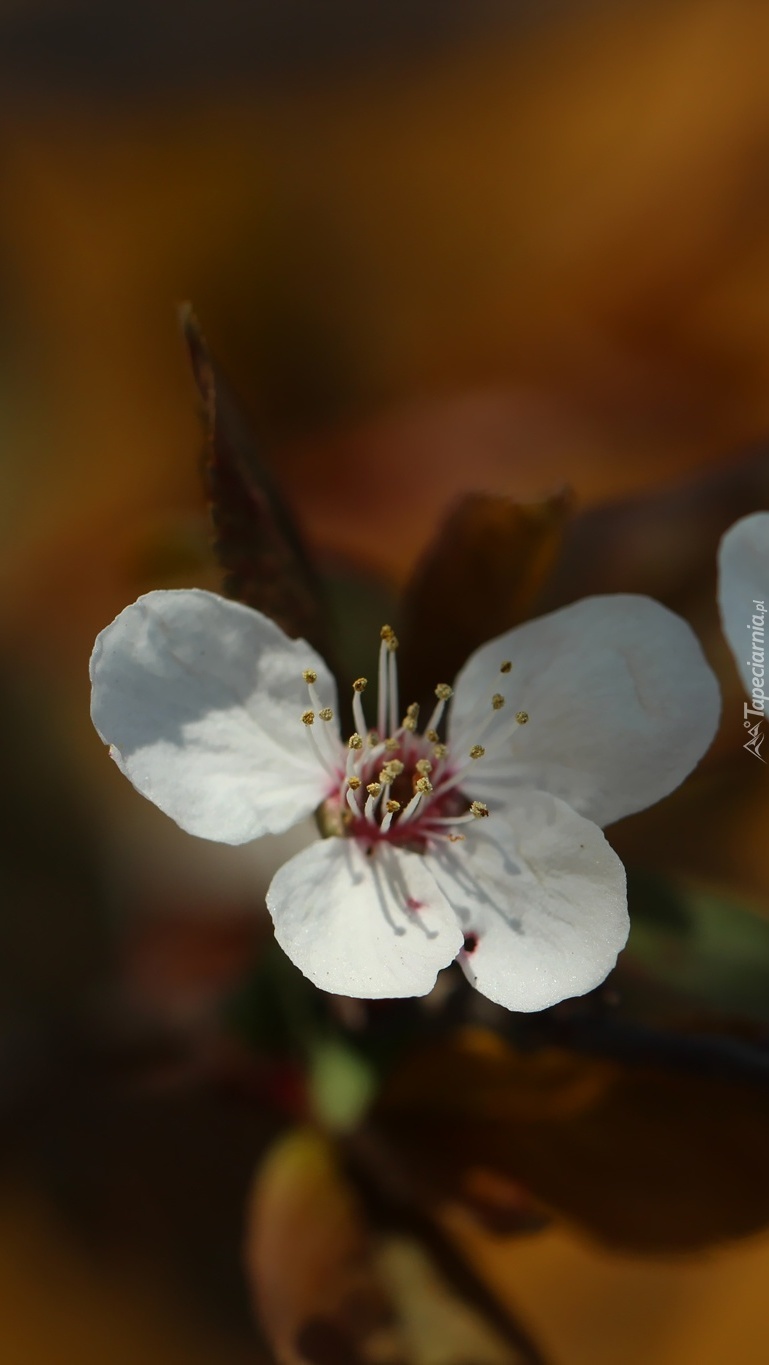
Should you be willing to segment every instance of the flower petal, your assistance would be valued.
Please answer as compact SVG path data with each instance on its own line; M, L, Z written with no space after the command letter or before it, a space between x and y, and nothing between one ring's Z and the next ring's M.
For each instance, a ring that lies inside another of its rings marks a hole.
M717 728L720 700L717 683L688 624L650 598L628 595L591 597L521 626L484 645L472 655L457 678L448 734L453 755L474 745L490 711L492 693L498 691L507 699L483 739L487 754L474 765L465 789L493 806L506 799L514 786L550 791L601 826L653 804L679 785L709 746ZM506 739L515 712L525 711L530 719ZM510 673L499 674L502 662L513 661Z
M768 695L769 691L765 674L754 675L749 657L752 653L753 615L757 613L756 602L765 608L769 594L769 512L760 512L744 518L734 524L722 539L719 549L719 580L718 597L724 633L733 653L738 670L749 694L758 683ZM763 632L757 645L763 654L765 648ZM764 668L763 660L757 667Z
M458 913L468 937L459 961L468 979L483 994L508 1009L534 1012L593 989L605 979L626 941L629 927L624 867L598 827L571 810L564 802L545 793L526 791L501 814L468 828L466 839L427 856L439 884Z
M363 998L392 998L424 995L433 987L438 971L454 960L464 941L459 922L419 854L398 849L383 841L373 846L370 856L354 838L334 837L317 843L295 856L277 872L267 893L267 904L274 921L277 941L302 972L319 987L332 993Z
M318 672L317 688L325 704L335 706L336 686L322 659L302 640L290 640L273 622L256 611L202 590L151 592L126 609L98 636L91 659L92 717L101 738L111 745L112 756L135 787L191 834L236 845L268 833L282 832L311 812L329 794L334 782L313 754L301 718L308 696L301 672L308 667ZM340 745L335 721L325 726L334 745Z

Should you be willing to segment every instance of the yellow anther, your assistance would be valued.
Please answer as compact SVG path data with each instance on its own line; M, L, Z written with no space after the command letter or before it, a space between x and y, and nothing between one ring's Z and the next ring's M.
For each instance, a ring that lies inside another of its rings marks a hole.
M399 811L401 807L400 803L396 800L388 800L386 803L386 809L388 813L393 814Z
M306 710L302 715L301 719L305 725L310 726L315 722L315 714L313 710Z
M441 683L435 687L435 696L442 701L446 701L451 698L453 691L452 687L449 684Z
M384 742L384 747L386 751L391 752L397 751L399 744L398 740L393 737L387 737Z
M448 753L448 749L447 745L440 743L435 745L433 752L435 759L439 761L445 759Z
M368 731L367 738L367 743L370 748L376 747L379 741L376 731Z
M415 765L416 771L422 776L429 774L432 770L433 765L429 759L423 758L418 761Z
M465 835L453 833L448 835L449 841L453 843L455 842L464 841Z
M372 782L367 785L366 791L373 797L378 797L382 789L382 784L379 782Z
M497 693L492 696L492 708L496 711L501 709L505 704L505 697L501 694Z
M486 750L482 745L476 744L470 749L469 753L470 759L478 759L485 755Z
M416 719L418 718L420 709L419 704L415 702L409 705L406 710L406 714L410 717Z
M391 760L383 765L383 767L379 774L379 781L383 784L391 784L403 771L404 764L399 760Z
M412 733L416 731L417 727L417 720L413 717L407 715L402 721L402 728Z
M439 739L439 734L435 729L431 729L426 732L426 738L432 743L438 743Z
M380 638L386 645L389 650L393 651L398 648L398 640L392 627L388 625L382 625L380 632Z
M356 693L362 693L365 689L367 685L367 679L364 677L359 677L352 683L353 689Z
M511 672L512 666L512 661L507 660L502 663L500 667L500 672L503 674L507 674Z
M529 714L524 711L517 712L515 717L517 722L522 725L527 723L529 719Z
M318 714L321 720L327 722L333 720L333 710L329 706L320 710Z
M363 746L363 741L360 735L356 732L349 737L348 746L351 750L360 750Z
M414 785L414 790L422 795L425 795L431 792L433 788L428 778L423 776L418 779L417 780Z
M489 813L488 807L483 802L475 801L470 806L470 813L476 818L483 818L488 817Z
M348 785L351 790L355 791L359 789L361 785L361 779L353 775L348 780Z
M317 672L314 670L309 668L304 670L302 675L305 682L309 684L314 684L317 680Z

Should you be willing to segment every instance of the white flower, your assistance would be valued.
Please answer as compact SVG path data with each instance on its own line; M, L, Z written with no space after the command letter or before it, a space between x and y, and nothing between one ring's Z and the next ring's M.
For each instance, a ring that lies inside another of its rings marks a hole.
M745 686L761 713L765 713L765 701L769 694L765 672L764 620L769 592L769 512L758 512L743 518L734 524L723 537L719 549L719 574L718 597L723 629Z
M323 661L304 641L288 639L272 621L249 608L198 590L152 592L122 612L96 641L91 663L93 721L120 768L138 789L191 834L233 845L286 829L317 809L325 837L290 859L274 876L267 898L278 941L295 964L318 986L335 993L369 998L420 995L430 990L439 971L457 957L467 977L483 994L513 1010L538 1010L599 985L614 964L628 932L624 869L598 827L647 806L673 790L695 765L715 733L719 709L718 687L687 624L643 596L590 598L492 639L470 657L452 687L438 685L433 713L419 718L415 705L399 711L395 635L382 628L376 716L363 717L364 678L352 684L352 731L340 730L335 682Z

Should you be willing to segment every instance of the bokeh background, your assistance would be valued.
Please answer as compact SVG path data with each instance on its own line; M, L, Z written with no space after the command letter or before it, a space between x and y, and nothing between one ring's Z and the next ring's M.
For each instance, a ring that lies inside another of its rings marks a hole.
M0 1258L5 1321L0 1360L16 1365L259 1360L237 1267L243 1202L259 1126L244 1096L217 1106L186 1085L206 1048L208 1022L266 930L254 907L277 851L221 850L187 840L121 782L88 724L86 664L94 634L139 592L158 585L217 584L198 466L201 438L195 391L177 321L178 303L192 299L210 345L241 395L274 473L317 555L398 588L457 494L476 488L528 501L570 486L581 525L568 545L567 582L649 589L689 612L730 690L718 752L731 778L618 833L621 850L738 893L760 914L769 903L766 782L739 750L740 694L714 623L712 554L719 534L738 514L769 504L766 444L769 428L769 12L755 0L550 0L550 4L273 0L93 4L90 0L6 0L0 11L0 673L3 785L0 1106L6 1117ZM456 1237L561 1365L720 1365L724 1358L764 1365L769 1240L760 1236L693 1258L612 1255L567 1226L502 1243L457 1218ZM121 1097L90 1022L98 1015L120 1041ZM156 1085L133 1092L145 1049Z

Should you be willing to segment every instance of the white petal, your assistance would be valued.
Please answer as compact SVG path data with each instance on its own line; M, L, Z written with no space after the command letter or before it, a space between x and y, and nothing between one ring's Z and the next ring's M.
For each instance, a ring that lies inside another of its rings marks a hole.
M760 512L744 518L733 525L723 538L719 550L719 603L724 633L732 650L738 670L749 694L758 686L769 696L766 674L754 674L752 662L753 644L752 633L758 622L752 620L754 615L764 616L769 596L769 512ZM762 620L761 625L762 634L756 642L762 653L766 648ZM763 659L755 667L764 668Z
M266 897L279 944L305 975L318 986L331 993L364 998L392 998L424 995L432 988L438 971L450 963L463 945L463 934L457 919L419 854L399 850L384 842L376 845L370 857L354 838L334 837L312 845L285 864L274 877Z
M333 787L332 780L314 757L300 716L309 704L302 670L310 667L318 673L317 687L323 703L335 707L336 689L328 668L305 641L289 639L272 621L255 611L202 590L151 592L123 611L98 637L91 657L92 719L117 763L136 788L191 834L234 845L288 828L315 809ZM336 722L329 722L330 738L339 747Z
M468 979L482 994L513 1011L536 1011L593 989L606 978L627 938L629 928L624 867L598 827L555 798L541 792L525 792L503 813L468 827L466 839L427 857L439 883L459 915L467 935L478 936L474 950L461 953L459 960Z
M470 658L457 677L449 730L452 757L469 749L489 713L491 695L497 691L507 698L483 741L487 754L473 765L465 790L495 807L518 785L548 791L563 798L576 810L603 825L651 805L677 787L706 751L715 733L720 710L719 688L691 628L680 618L649 598L629 595L591 597L516 628L481 647ZM517 711L525 711L530 719L507 740L499 739ZM512 660L512 672L500 675L500 664Z

